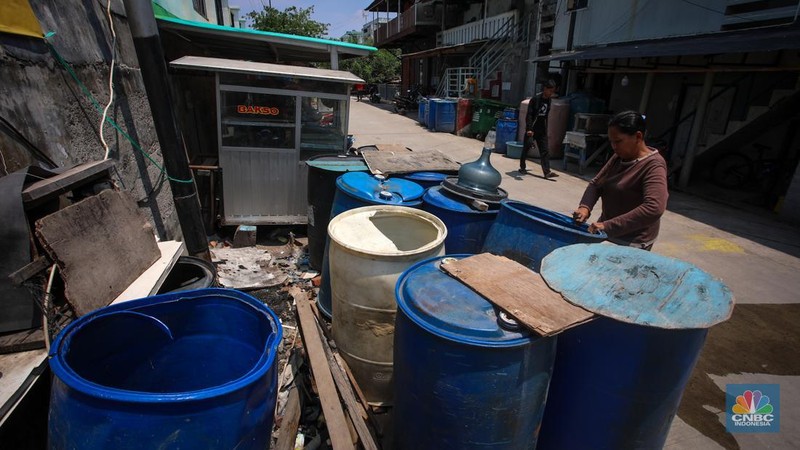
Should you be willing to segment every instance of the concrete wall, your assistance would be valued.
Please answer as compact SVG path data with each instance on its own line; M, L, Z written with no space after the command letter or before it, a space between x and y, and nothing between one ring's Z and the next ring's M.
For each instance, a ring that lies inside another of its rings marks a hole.
M31 142L60 166L64 167L102 159L105 151L99 139L100 115L76 83L48 50L42 40L0 33L0 99L0 114ZM57 32L49 41L72 66L78 77L103 107L108 99L108 80L111 55L111 39L104 6L101 2L73 0L43 0L30 3L44 30ZM157 161L161 161L160 150L131 37L121 1L113 0L113 18L117 36L114 89L115 101L108 114ZM102 133L110 147L110 156L117 164L116 180L122 190L128 191L136 200L162 239L177 239L180 234L169 185L156 167L145 159L122 135L107 125ZM13 172L26 166L39 164L27 149L9 135L0 132L0 146L8 171Z

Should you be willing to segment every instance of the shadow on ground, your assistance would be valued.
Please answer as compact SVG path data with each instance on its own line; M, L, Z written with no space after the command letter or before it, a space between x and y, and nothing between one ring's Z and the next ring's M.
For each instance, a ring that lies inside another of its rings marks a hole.
M725 394L708 375L723 376L731 374L745 373L800 376L800 360L796 356L796 349L800 347L800 329L796 325L800 320L800 304L783 305L767 304L736 305L731 319L711 329L702 353L685 390L678 414L681 419L698 431L728 449L741 449L734 436L726 432L724 424L720 423L718 414L705 408L710 406L713 410L726 411Z
M672 190L669 198L668 210L675 213L760 244L795 257L800 257L800 227L780 221L775 213L767 210L743 210L739 207L715 202L692 195Z

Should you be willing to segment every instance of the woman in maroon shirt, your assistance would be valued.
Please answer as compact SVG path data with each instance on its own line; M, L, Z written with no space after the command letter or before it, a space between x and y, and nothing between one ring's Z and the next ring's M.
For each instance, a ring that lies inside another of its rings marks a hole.
M573 217L577 223L584 223L589 217L598 199L602 199L602 212L598 220L589 225L589 232L604 231L614 243L650 250L659 232L660 218L665 210L668 196L666 163L657 150L647 146L644 141L646 126L644 116L631 110L616 114L609 122L608 129L609 140L615 153L589 184Z

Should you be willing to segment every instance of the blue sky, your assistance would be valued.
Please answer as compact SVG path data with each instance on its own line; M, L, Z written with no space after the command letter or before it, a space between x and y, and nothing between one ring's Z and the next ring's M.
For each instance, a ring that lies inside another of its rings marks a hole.
M291 5L304 9L314 5L314 13L312 18L317 21L329 24L328 37L339 38L346 32L350 30L360 30L364 23L373 19L373 13L367 13L365 18L363 9L370 4L372 0L318 0L314 1L306 0L271 0L272 7L282 11ZM264 5L269 5L269 0L229 0L229 5L241 7L241 14L244 15L251 11L261 11Z

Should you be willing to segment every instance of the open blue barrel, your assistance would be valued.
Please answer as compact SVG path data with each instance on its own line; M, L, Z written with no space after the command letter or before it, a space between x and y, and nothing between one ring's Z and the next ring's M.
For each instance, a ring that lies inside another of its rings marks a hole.
M541 338L499 319L497 311L491 303L462 283L440 270L439 265L446 257L437 257L420 262L406 270L398 281L396 288L398 310L395 325L394 362L394 420L396 449L535 449L556 348L556 338ZM470 255L453 255L458 258Z
M725 285L691 264L645 251L623 246L578 244L554 250L542 263L542 275L549 285L572 303L600 315L597 319L567 330L559 335L556 360L539 442L537 449L585 449L662 448L679 405L682 394L700 353L709 327L729 318L733 307L733 297Z
M401 178L417 183L425 189L427 189L438 186L450 175L438 172L415 172L413 173L403 174Z
M343 212L356 208L373 205L393 205L413 207L419 207L422 203L423 187L413 182L399 178L385 179L361 172L352 172L341 175L336 182L336 191L330 217L332 219ZM321 312L328 317L332 317L332 299L330 285L330 271L328 259L329 238L326 242L321 273L321 282L317 300L317 304Z
M519 201L502 201L499 213L486 238L482 251L507 257L538 272L543 258L555 249L567 245L579 243L599 243L607 238L606 233L593 234L589 232L587 224L576 224L571 217Z
M435 127L436 131L452 133L455 131L456 119L456 112L457 100L447 99L441 99L436 110L436 123Z
M307 230L308 242L309 264L313 269L321 270L327 232L336 186L336 179L345 172L365 172L369 169L361 156L330 155L322 155L310 159L305 163L308 167L308 187L307 191L308 211L308 223Z
M426 124L429 131L435 131L436 127L436 123L437 113L438 106L441 99L437 98L430 98L428 102L427 109L427 116Z
M423 198L423 205L422 209L435 215L445 223L448 233L445 242L445 250L448 254L463 253L479 253L499 211L496 207L485 211L478 210L468 204L465 199L453 195L442 189L440 185L427 190Z
M506 142L516 140L517 130L518 125L516 119L502 118L497 120L496 125L496 135L495 152L503 154L507 153Z
M418 121L422 126L426 126L426 118L427 120L426 114L427 102L429 101L426 99L421 99L418 103Z
M269 447L277 390L276 351L283 335L278 317L260 301L238 291L219 289L202 289L161 295L117 304L90 313L73 322L58 335L50 351L53 374L48 436L50 448L115 449L164 448L226 448L263 449Z

